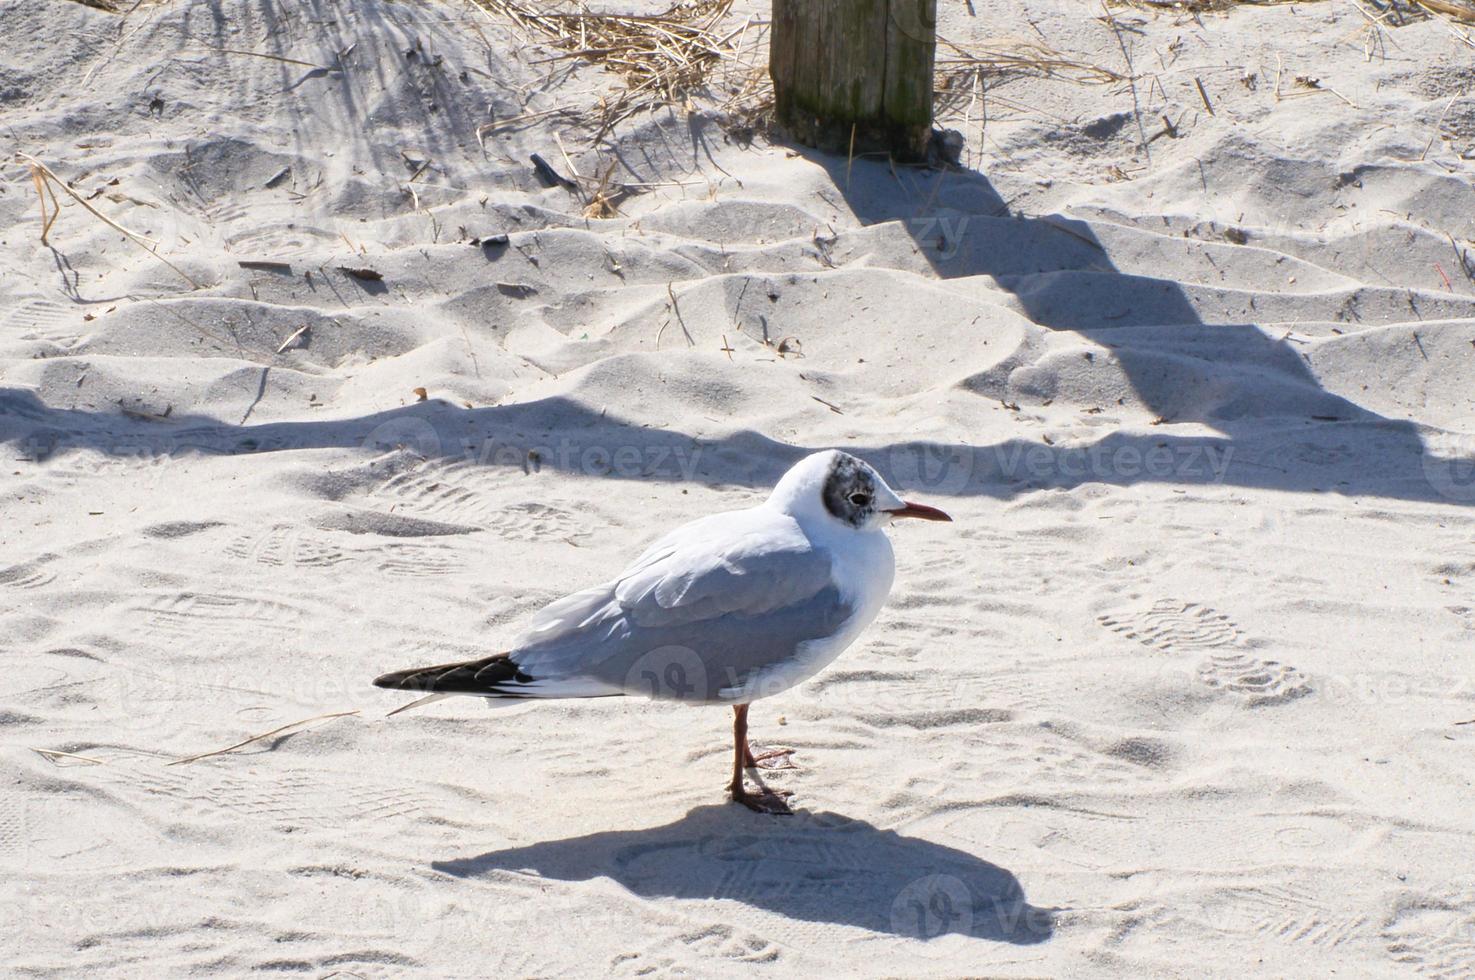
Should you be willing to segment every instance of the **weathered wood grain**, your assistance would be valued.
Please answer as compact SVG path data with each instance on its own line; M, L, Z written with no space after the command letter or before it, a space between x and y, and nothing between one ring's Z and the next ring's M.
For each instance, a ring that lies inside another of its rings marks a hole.
M774 83L777 121L796 141L832 152L849 152L853 144L855 153L884 151L902 160L924 157L931 130L936 0L774 0L770 68Z

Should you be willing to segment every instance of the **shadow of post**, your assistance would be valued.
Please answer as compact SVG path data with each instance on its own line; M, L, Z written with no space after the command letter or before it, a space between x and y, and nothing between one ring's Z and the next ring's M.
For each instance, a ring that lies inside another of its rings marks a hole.
M1056 215L1031 216L1013 211L983 173L964 169L899 168L863 158L850 159L796 146L801 156L823 168L857 220L867 227L892 222L904 229L934 274L945 281L986 276L1028 320L1049 330L1074 332L1111 352L1091 367L1109 382L1108 372L1119 371L1142 406L1157 416L1157 424L1196 423L1215 429L1220 437L1162 434L1143 439L1114 432L1080 454L1086 466L1060 465L1070 452L1030 442L964 448L921 443L891 449L892 463L937 492L959 492L963 483L990 495L1009 496L1014 488L1071 487L1086 482L1127 484L1155 479L1177 483L1214 483L1475 504L1475 481L1451 476L1461 463L1432 455L1414 422L1391 419L1324 389L1296 345L1249 322L1207 322L1202 314L1206 289L1119 270L1089 223ZM1170 464L1154 473L1140 462L1149 452L1166 449L1176 460L1209 451L1224 465L1187 472ZM1046 404L1054 397L1051 377L1017 371L1010 379L1015 395ZM1270 444L1315 446L1313 465L1284 452L1265 459ZM1022 472L1016 464L1023 449L1042 461L1030 472ZM966 480L958 480L960 452L967 455ZM1320 464L1330 458L1342 464L1328 469Z
M317 449L351 449L374 455L402 449L427 459L497 467L529 475L546 471L593 478L699 483L766 490L811 448L785 443L748 429L717 439L698 440L682 432L647 427L562 397L467 410L436 399L354 417L245 424L180 413L162 418L49 406L28 390L0 388L0 443L11 447L13 463L43 463L81 452L154 463L193 456L230 456ZM845 447L879 466L900 488L942 496L982 496L1005 499L1042 487L1066 488L1088 482L1123 485L1157 481L1179 486L1221 484L1305 492L1335 491L1421 501L1475 502L1475 464L1460 458L1423 456L1423 467L1411 473L1386 469L1411 451L1408 434L1396 427L1366 436L1335 470L1260 460L1231 434L1220 437L1139 435L1114 431L1086 447L1053 446L1021 437L989 445L913 441Z

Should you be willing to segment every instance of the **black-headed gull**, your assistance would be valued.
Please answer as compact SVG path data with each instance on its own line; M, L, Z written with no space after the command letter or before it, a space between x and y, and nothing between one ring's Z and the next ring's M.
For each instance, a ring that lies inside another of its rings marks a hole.
M894 555L884 527L897 518L951 521L941 510L901 499L868 463L834 450L810 455L790 469L763 503L750 509L712 515L687 524L663 536L614 580L556 600L536 614L512 649L480 660L396 671L373 681L381 688L429 692L431 698L459 694L495 699L570 698L634 695L699 704L728 704L734 708L734 763L730 790L733 800L763 812L789 812L782 796L767 789L749 793L744 784L744 768L758 765L747 744L747 710L752 701L777 694L816 674L850 645L879 612L894 583Z

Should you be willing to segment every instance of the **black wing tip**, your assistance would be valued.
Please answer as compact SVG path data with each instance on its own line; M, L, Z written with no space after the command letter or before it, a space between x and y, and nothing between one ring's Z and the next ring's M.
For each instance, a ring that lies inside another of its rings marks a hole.
M434 692L442 690L448 674L465 665L447 665L439 667L415 668L391 672L376 677L372 682L375 687L386 689Z
M395 671L378 676L373 681L374 686L385 689L419 691L431 693L472 693L493 694L502 693L498 686L509 681L524 683L533 680L512 663L507 654L503 653L480 660Z
M387 689L404 689L404 683L414 672L399 671L385 674L375 678L372 683L375 687Z

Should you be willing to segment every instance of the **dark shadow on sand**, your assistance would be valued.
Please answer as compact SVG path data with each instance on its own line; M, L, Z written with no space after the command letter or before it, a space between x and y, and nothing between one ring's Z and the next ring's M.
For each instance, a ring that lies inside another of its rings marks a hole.
M1248 464L1229 468L1209 482L1303 491L1326 491L1463 503L1475 502L1475 488L1430 488L1426 446L1416 423L1387 417L1323 389L1295 343L1245 322L1207 322L1200 313L1214 289L1120 271L1089 223L1057 214L1030 215L1011 207L984 173L963 168L895 168L883 161L854 159L795 146L793 150L824 169L856 218L866 227L892 223L903 229L939 279L989 276L1029 320L1048 329L1073 331L1110 350L1114 366L1100 365L1106 382L1119 369L1142 404L1165 424L1196 423L1213 427L1223 438L1196 439ZM1265 436L1307 445L1311 460L1340 459L1340 472L1296 462L1296 453L1278 453L1274 463L1251 462L1265 447ZM933 470L956 481L957 446L928 445ZM1167 428L1160 438L1131 440L1116 433L1105 438L1117 448L1135 440L1143 450L1180 444ZM1113 463L1091 474L1099 483L1139 482ZM1046 461L1036 471L1050 475L1045 485L1068 486L1074 482ZM1445 297L1418 297L1409 289L1410 321L1425 318L1417 303L1445 302ZM1023 392L1013 396L1024 406L1048 402L1050 392ZM1360 324L1355 303L1338 313L1354 332ZM1009 446L979 446L967 451L1008 457ZM1187 485L1203 481L1188 473L1171 481ZM1443 462L1436 462L1435 484L1444 480Z
M802 151L826 170L856 216L867 225L898 222L940 278L990 276L1031 320L1049 329L1074 331L1111 351L1103 386L1124 375L1139 400L1163 420L1152 433L1109 431L1085 446L1059 447L1025 437L990 443L928 441L925 432L897 443L844 446L873 463L898 487L933 495L1008 498L1041 489L1158 482L1181 487L1220 485L1444 503L1475 504L1475 466L1429 451L1416 424L1386 417L1321 388L1295 345L1245 323L1204 323L1185 285L1121 272L1088 224L1059 216L1014 213L982 173L908 169ZM84 449L112 456L231 455L314 449L355 449L370 455L403 447L431 459L604 478L699 482L710 485L768 488L796 459L820 446L789 445L748 429L705 442L671 429L648 427L560 398L465 410L436 400L354 417L246 424L175 413L155 420L107 407L83 409L46 405L28 390L0 388L0 443L13 447L12 460L39 463ZM1016 395L1026 409L1046 399L1036 393Z
M824 446L795 446L747 429L717 440L698 440L683 433L640 425L561 397L503 406L463 409L437 399L350 418L238 424L175 412L155 420L128 413L50 407L28 390L0 388L0 445L6 445L13 471L87 450L115 458L148 459L326 449L362 450L366 458L400 449L430 460L492 466L532 476L547 471L603 479L682 482L766 490L799 458ZM874 464L896 487L941 496L982 496L1005 499L1044 488L1066 489L1089 483L1125 486L1153 482L1182 486L1223 484L1299 492L1326 492L1444 503L1475 501L1475 471L1425 453L1422 442L1382 420L1361 414L1336 423L1308 419L1225 423L1222 436L1110 433L1087 447L1060 447L1022 438L989 445L913 441L844 447ZM1287 465L1285 443L1297 444L1316 465Z
M1054 910L1030 905L1015 874L971 854L833 813L800 812L790 817L762 816L729 804L697 807L675 823L639 830L606 832L431 862L434 869L456 877L474 877L497 871L532 872L545 879L574 882L607 877L644 899L730 900L793 919L846 926L927 940L952 933L1023 946L1049 941L1054 932Z

